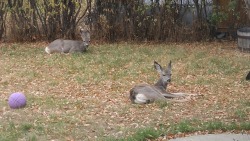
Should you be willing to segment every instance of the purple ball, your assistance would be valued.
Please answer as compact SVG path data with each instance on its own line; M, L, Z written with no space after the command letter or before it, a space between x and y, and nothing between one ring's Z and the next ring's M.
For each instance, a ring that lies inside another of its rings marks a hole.
M22 108L26 106L26 98L24 94L20 92L16 92L16 93L11 94L8 100L8 105L9 103L10 108L15 109L17 109Z

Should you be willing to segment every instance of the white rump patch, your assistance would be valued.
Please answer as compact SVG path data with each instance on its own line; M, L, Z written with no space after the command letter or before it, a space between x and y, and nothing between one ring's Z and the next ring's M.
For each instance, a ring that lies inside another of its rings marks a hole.
M49 55L50 54L50 50L47 46L45 49L45 53L46 51Z
M135 98L134 102L138 104L143 104L147 103L149 99L143 94L138 93Z

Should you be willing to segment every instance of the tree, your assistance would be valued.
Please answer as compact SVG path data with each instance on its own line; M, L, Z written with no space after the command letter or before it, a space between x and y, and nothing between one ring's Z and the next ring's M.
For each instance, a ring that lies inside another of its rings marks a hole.
M68 38L75 39L77 34L76 30L78 25L82 24L83 17L86 15L87 11L90 11L91 7L91 0L87 0L84 2L81 0L42 0L44 1L36 0L7 0L7 11L5 7L5 2L0 2L0 19L3 19L5 13L10 14L9 18L11 30L12 37L19 41L34 41L45 37L49 40L53 40L57 38ZM0 21L0 34L3 26L6 19Z
M0 2L0 40L1 40L5 31L5 22L7 13L6 10L7 5L5 1L1 1L3 2Z
M245 4L248 17L249 21L250 19L250 0L244 0Z

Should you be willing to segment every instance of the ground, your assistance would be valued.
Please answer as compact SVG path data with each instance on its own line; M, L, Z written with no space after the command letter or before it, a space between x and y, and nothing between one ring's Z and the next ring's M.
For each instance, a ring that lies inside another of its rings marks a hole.
M201 134L215 132L240 132L249 133L250 127L250 82L245 81L245 77L250 69L250 54L238 51L236 42L205 42L201 43L172 43L164 44L142 43L92 44L86 54L55 54L49 55L43 50L47 43L1 43L0 48L0 116L0 140L110 140L119 139L130 140L141 132L154 132L158 134L156 140L171 138L188 134ZM194 98L188 102L178 103L156 103L144 105L132 104L129 99L129 90L135 85L141 83L154 84L158 78L158 74L153 67L154 60L164 65L172 59L172 82L168 87L168 92L177 92L194 93L202 95ZM16 110L10 109L7 102L9 95L14 92L23 92L27 98L27 104L25 108Z

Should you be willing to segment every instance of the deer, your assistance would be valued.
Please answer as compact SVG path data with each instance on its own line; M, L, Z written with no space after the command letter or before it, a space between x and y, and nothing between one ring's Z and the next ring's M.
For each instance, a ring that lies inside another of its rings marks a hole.
M69 40L57 39L52 42L45 48L45 52L49 54L56 53L71 53L82 52L80 53L86 52L89 46L90 40L90 32L87 30L82 29L84 28L80 28L80 33L82 40L82 41L73 40Z
M190 97L198 94L175 93L170 93L166 91L168 85L171 81L171 74L172 76L171 69L171 60L165 70L160 64L155 61L154 62L154 67L160 75L160 77L158 81L153 85L145 84L140 84L133 87L130 91L130 96L129 96L132 103L139 104L147 104L152 103L155 101L168 101L183 102L187 101L191 99Z

